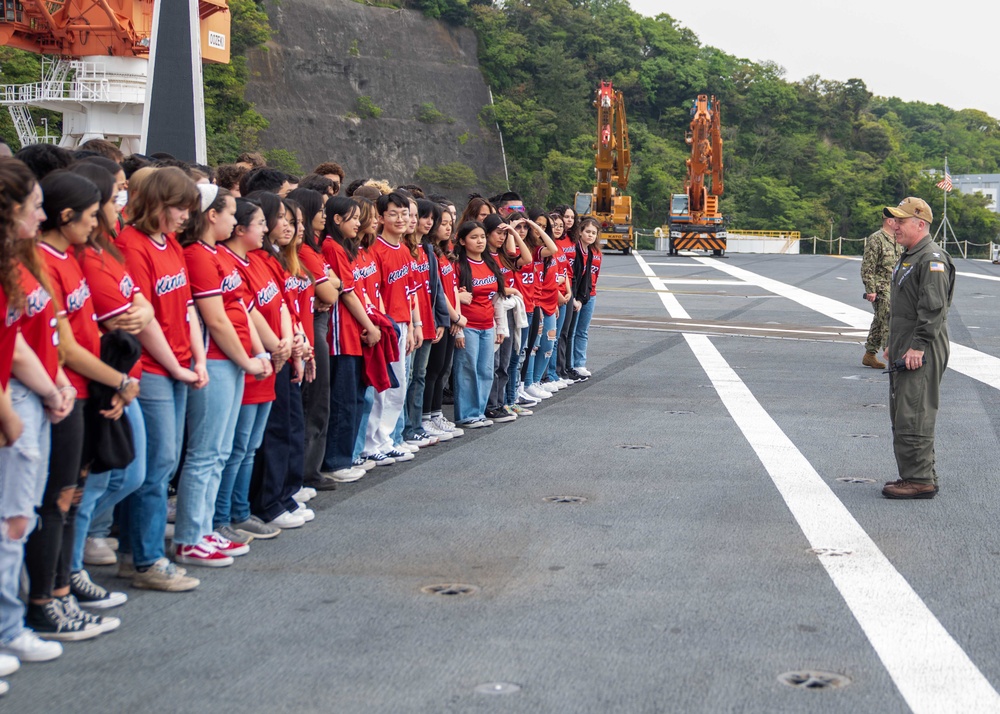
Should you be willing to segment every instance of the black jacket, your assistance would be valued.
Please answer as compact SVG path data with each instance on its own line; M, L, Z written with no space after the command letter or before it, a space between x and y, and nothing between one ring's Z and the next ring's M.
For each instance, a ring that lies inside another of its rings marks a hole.
M577 242L576 247L576 256L573 265L573 284L574 298L584 304L588 302L590 298L593 284L592 270L593 256L593 252L589 250L584 251L581 245Z
M89 386L89 397L85 409L84 465L90 464L90 471L99 473L128 466L135 457L131 425L126 414L116 421L104 418L99 411L110 409L113 396L117 393L115 388L92 381ZM114 330L101 337L101 360L116 370L126 373L134 366L141 356L141 346L136 338L122 330Z

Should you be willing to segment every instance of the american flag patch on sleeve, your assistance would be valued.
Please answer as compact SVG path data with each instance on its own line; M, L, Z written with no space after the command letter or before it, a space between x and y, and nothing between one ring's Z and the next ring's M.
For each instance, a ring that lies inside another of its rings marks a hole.
M945 267L943 262L939 262L931 261L929 264L929 272L944 272Z

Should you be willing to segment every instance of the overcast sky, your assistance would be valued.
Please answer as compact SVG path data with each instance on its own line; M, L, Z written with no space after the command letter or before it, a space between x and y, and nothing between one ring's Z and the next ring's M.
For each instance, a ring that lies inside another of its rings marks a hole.
M934 2L927 0L752 0L715 0L711 2L679 2L675 0L628 0L634 9L646 15L668 14L697 35L703 45L714 46L730 54L756 61L771 60L786 68L786 80L795 81L815 73L828 80L862 79L875 95L900 97L905 100L944 104L955 109L976 108L1000 119L1000 41L1000 0L950 0Z

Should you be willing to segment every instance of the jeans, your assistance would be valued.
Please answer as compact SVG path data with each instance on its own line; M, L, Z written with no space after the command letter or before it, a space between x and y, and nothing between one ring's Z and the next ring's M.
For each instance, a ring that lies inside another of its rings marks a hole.
M314 347L316 366L316 377L312 383L302 383L302 395L305 424L305 437L304 480L307 485L320 482L328 441L327 436L331 412L331 357L327 340L330 317L330 312L314 312Z
M587 303L583 304L579 314L574 335L571 366L574 369L586 367L587 349L589 338L589 329L596 303L596 296L591 296Z
M508 310L505 314L508 330L508 335L494 352L493 357L493 380L488 399L487 409L498 409L506 403L506 394L508 383L511 379L510 366L512 355L513 336L516 329L514 319L514 310Z
M391 439L393 445L401 444L404 440L404 434L408 412L408 389L403 389L403 404L393 430ZM406 386L409 386L413 373L416 350L405 356L405 378Z
M529 369L524 381L529 385L540 383L545 376L554 352L553 346L558 333L556 332L557 314L547 315L543 312L539 327L539 332L533 362L529 364Z
M493 348L495 341L495 328L481 330L465 327L464 331L465 347L455 349L453 379L455 415L456 423L465 423L485 417L485 412L493 380Z
M97 537L105 537L108 531L103 531L105 520L110 521L116 505L126 498L142 484L145 478L146 462L146 435L140 402L136 399L124 409L129 420L132 433L135 458L126 468L100 473L91 473L87 479L77 515L71 571L77 572L83 569L83 556L87 537L93 537L93 532L99 521L102 531ZM108 521L107 529L112 525Z
M168 484L176 471L180 461L189 386L166 376L143 373L139 398L146 430L146 474L143 483L122 502L120 525L122 533L127 535L136 568L148 567L164 556L164 537L166 522Z
M24 515L29 519L24 537L15 540L8 537L6 528L0 522L0 644L5 644L19 636L24 628L24 605L18 597L21 570L24 560L24 542L34 527L36 519L35 509L41 502L46 483L50 452L50 424L46 417L40 398L15 379L10 379L9 389L13 408L22 421L23 429L21 437L11 446L0 448L0 520Z
M250 517L249 493L256 451L261 444L273 402L245 404L240 407L233 439L233 448L223 470L215 505L213 524L216 528L242 522Z
M525 327L520 330L520 338L518 349L512 349L508 369L509 376L504 397L504 405L511 406L515 404L517 400L517 392L521 383L520 366L522 360L525 354L525 345L529 331L529 327Z
M406 422L403 434L404 438L411 437L414 433L422 431L422 421L424 397L426 386L426 378L429 359L433 345L430 340L425 340L421 347L413 353L413 365L411 378L408 385L405 409Z
M543 314L541 308L536 306L532 312L527 330L526 339L522 336L521 351L521 369L520 380L526 386L531 386L531 380L539 336L542 328L542 320Z
M358 459L364 452L366 432L368 422L372 409L374 401L375 391L373 387L368 386L364 389L362 409L360 415L360 422L357 434L355 439L353 453L353 460Z
M78 500L78 489L82 490L84 476L81 469L84 440L84 412L86 400L78 399L69 415L51 429L51 450L54 457L49 460L48 478L38 511L39 526L29 537L25 545L25 565L30 581L29 598L33 600L46 600L52 597L54 591L63 589L69 585L70 566L74 537L75 518Z
M328 399L330 406L330 418L326 438L325 456L322 465L323 471L328 472L350 468L355 457L354 452L365 408L364 361L362 356L335 355L330 358L330 390Z
M298 505L292 497L302 486L304 475L304 425L300 385L292 383L293 372L291 364L287 363L277 375L275 383L276 398L273 403L264 434L262 443L255 460L251 485L251 512L266 522L273 520L286 511L290 512L297 509Z
M235 430L245 385L244 371L229 359L208 359L206 363L209 376L209 384L201 390L190 390L187 406L187 442L184 462L177 489L177 504L174 543L184 545L195 545L212 532L215 506L223 471L232 450Z
M546 378L550 381L556 381L558 378L558 341L568 316L568 310L572 309L572 304L559 306L555 328L555 336L553 340L553 346L548 364L547 369L542 372L541 378Z
M399 386L375 394L367 426L364 449L366 454L383 453L394 449L394 432L403 410L406 393L406 360L405 356L407 332L410 326L399 322L398 327L400 331L398 342L400 358L397 362L391 363L390 368L396 377Z

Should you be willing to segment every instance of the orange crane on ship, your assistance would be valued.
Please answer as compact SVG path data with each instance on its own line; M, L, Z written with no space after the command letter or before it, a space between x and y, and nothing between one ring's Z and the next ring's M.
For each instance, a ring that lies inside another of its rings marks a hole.
M187 7L187 0L0 0L0 44L45 56L40 81L32 84L0 86L0 104L8 108L22 144L61 138L38 135L28 107L47 109L63 113L63 146L71 146L96 136L105 135L122 139L124 149L135 149L145 96L146 64L149 57L154 20L154 2L171 2L179 13ZM207 62L228 63L230 59L230 15L227 0L197 0L197 8L200 27L202 60Z
M716 257L725 253L727 235L724 218L719 209L719 199L724 191L723 166L723 143L721 135L721 107L715 96L699 95L693 104L690 131L686 133L685 140L691 148L691 156L686 162L688 172L683 193L673 194L668 219L669 251L672 256L680 250L711 250Z
M594 217L601 226L599 238L603 246L630 254L634 244L631 197L622 193L627 189L631 164L629 136L622 92L614 89L611 81L601 81L597 90L594 104L597 109L597 141L594 145L596 178L593 191L589 193L576 193L574 208L581 218Z

